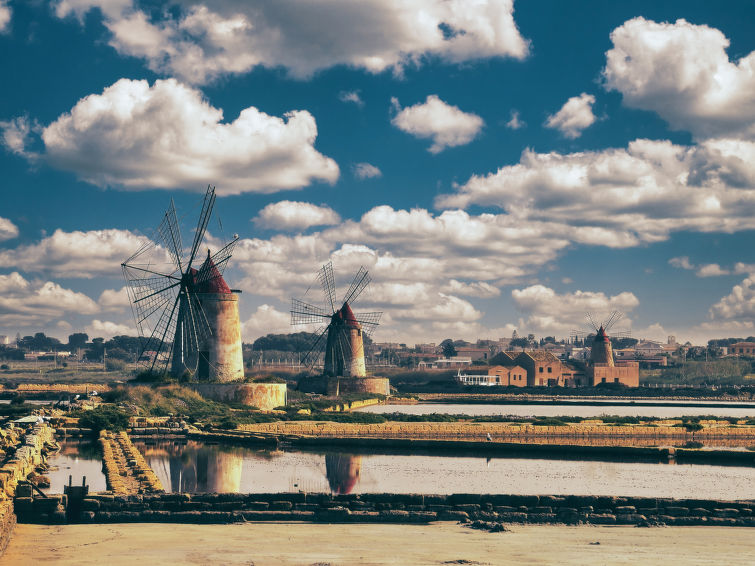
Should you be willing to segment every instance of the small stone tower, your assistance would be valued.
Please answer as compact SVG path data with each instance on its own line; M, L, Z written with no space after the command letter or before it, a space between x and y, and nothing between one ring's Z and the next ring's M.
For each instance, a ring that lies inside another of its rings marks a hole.
M603 326L601 325L594 340L591 350L591 361L593 365L600 364L606 365L610 367L614 367L612 348L610 340Z
M244 380L244 369L242 353L241 328L238 304L238 296L230 289L212 261L208 252L208 256L199 272L209 271L210 276L197 286L195 291L211 331L204 344L200 346L200 355L197 376L200 381L225 382Z
M332 376L355 377L366 377L366 369L364 355L363 330L347 301L331 318L331 324L328 331L324 369L325 375Z

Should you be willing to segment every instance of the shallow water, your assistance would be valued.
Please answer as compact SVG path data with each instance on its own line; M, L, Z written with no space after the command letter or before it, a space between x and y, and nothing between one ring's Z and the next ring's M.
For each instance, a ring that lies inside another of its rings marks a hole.
M106 490L106 479L102 469L102 461L99 448L96 443L89 441L80 441L75 439L62 442L60 451L47 459L50 469L45 475L49 477L51 485L49 489L43 490L49 493L63 493L63 487L69 483L69 476L72 476L73 485L81 485L83 476L85 476L90 492L102 491Z
M221 445L204 445L195 441L146 443L137 441L137 445L168 491L267 493L273 492L394 493L448 494L453 493L493 493L640 496L653 497L743 499L755 498L755 468L734 466L684 465L662 463L498 457L490 458L472 456L385 454L325 451L317 452L259 450Z
M638 406L626 403L606 405L577 405L571 402L556 405L536 404L480 404L424 403L412 405L374 405L358 409L358 411L382 414L387 413L413 414L420 415L436 413L473 415L478 416L501 415L524 417L538 416L551 417L559 416L590 417L598 417L602 415L639 416L670 418L685 416L715 415L722 417L733 417L748 418L755 417L755 405L734 408L674 406Z

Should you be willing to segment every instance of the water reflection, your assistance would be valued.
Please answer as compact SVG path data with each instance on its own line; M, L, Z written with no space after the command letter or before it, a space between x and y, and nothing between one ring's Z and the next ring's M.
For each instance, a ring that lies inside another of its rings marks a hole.
M568 416L589 418L603 415L636 416L667 418L676 418L682 416L697 416L714 414L721 417L731 417L748 418L755 417L755 405L751 403L736 407L694 406L645 406L628 402L608 405L580 405L563 401L562 404L474 404L424 403L412 405L375 405L361 408L357 411L383 414L388 413L416 414L420 415L436 413L457 414L480 416L502 415L524 417L541 416L545 417Z
M106 479L102 471L102 461L99 447L96 443L85 440L70 439L61 443L61 450L48 458L49 470L45 475L49 477L51 486L45 491L49 493L63 493L63 487L68 484L70 474L74 485L81 485L82 479L85 476L91 492L106 490Z
M350 494L359 481L362 461L362 456L342 453L329 453L325 455L326 475L332 493L337 494Z
M479 493L560 494L697 498L701 492L712 498L727 499L749 499L755 497L755 468L739 466L687 465L669 465L664 462L607 460L603 459L526 457L525 452L504 457L473 453L459 454L347 452L286 450L275 451L188 442L162 441L155 444L135 442L166 488L171 491L265 493L300 491L312 492L351 493L422 493L426 494Z

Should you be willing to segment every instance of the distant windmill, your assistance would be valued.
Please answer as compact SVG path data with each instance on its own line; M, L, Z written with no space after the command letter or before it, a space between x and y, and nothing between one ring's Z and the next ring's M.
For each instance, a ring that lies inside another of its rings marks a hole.
M332 263L328 262L318 272L317 277L323 290L324 304L321 308L292 297L291 324L295 326L306 324L317 324L321 325L302 362L310 367L314 366L321 355L324 347L324 376L365 377L366 373L364 353L364 335L370 336L379 323L382 312L353 313L352 308L371 281L368 271L361 266L342 300L337 300Z
M170 374L179 376L187 373L202 378L229 381L243 376L237 298L224 281L222 275L238 239L238 235L211 256L210 250L198 270L193 266L201 260L200 251L215 202L215 187L208 186L203 202L191 249L185 254L175 207L172 201L153 237L121 265L142 345L139 359L143 368L159 374L166 373L170 364Z
M596 321L595 317L590 312L586 313L586 317L593 332L586 332L573 330L572 335L575 340L579 339L583 340L594 333L595 337L591 347L591 362L594 364L604 364L610 366L614 366L613 353L610 339L607 333L612 328L624 317L624 313L614 309L604 321ZM631 337L631 331L627 330L617 331L611 333L616 337Z

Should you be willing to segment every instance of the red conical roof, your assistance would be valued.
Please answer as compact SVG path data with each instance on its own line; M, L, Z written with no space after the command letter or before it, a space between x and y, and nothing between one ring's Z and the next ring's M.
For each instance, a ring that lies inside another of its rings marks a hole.
M197 284L196 293L221 294L231 294L232 291L223 278L213 261L208 250L208 256L197 274L201 276L202 281Z
M341 317L344 321L346 325L359 328L360 326L359 322L357 321L353 312L348 303L349 302L345 302L339 312Z
M596 342L600 341L605 342L609 342L609 339L603 326L601 325L597 333L595 340Z

